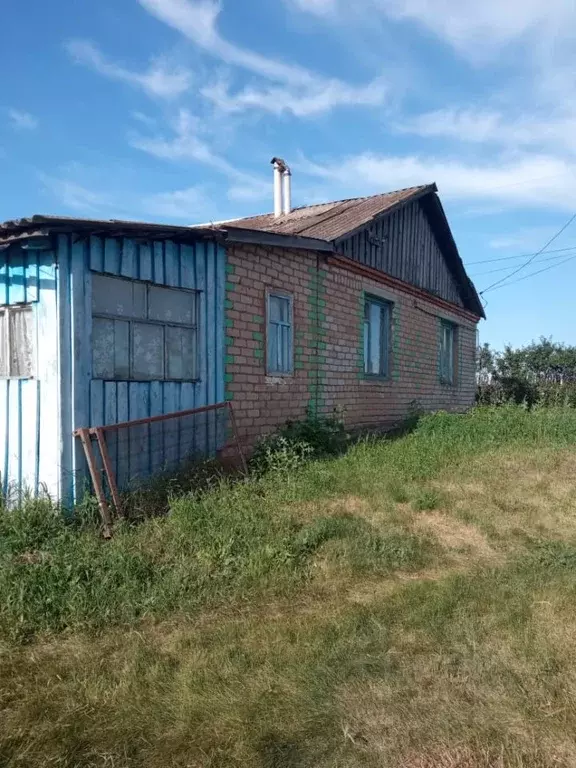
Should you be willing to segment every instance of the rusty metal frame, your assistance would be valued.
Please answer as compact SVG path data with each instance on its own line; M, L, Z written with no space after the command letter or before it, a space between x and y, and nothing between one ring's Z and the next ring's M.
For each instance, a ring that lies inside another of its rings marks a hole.
M105 538L111 538L112 532L112 519L111 515L102 484L101 478L97 467L90 434L87 428L76 430L75 434L80 438L83 446L90 474L99 505L103 526L103 530Z
M111 464L108 448L104 434L103 427L95 428L94 432L100 451L104 469L107 479L114 506L118 515L122 517L122 507L116 481L116 477Z
M107 482L115 512L119 517L123 516L122 504L115 473L111 462L105 433L138 426L170 421L175 419L223 409L228 409L233 438L236 445L243 472L248 473L246 457L241 444L235 415L232 403L228 401L203 407L103 426L77 429L74 433L82 442L92 481L99 505L104 528L105 536L111 537L112 518L108 502L97 465L92 442L94 438L96 442L101 455L103 469Z

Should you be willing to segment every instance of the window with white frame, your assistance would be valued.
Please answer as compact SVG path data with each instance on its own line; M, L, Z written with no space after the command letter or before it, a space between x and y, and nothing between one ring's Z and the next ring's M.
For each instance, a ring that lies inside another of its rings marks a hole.
M195 291L165 287L143 282L93 273L92 280L93 352L93 378L108 380L159 380L192 381L197 379L197 317L198 295Z
M4 379L13 378L21 379L34 377L35 372L34 367L34 353L33 310L30 304L0 306L0 378Z
M366 295L364 305L364 373L368 376L388 377L389 373L391 324L391 317L392 307L391 303L379 298Z
M452 385L455 383L455 368L457 335L457 326L449 321L441 320L440 337L440 378L442 383Z
M293 373L293 301L291 295L279 293L270 293L267 297L267 373L271 375L288 375Z

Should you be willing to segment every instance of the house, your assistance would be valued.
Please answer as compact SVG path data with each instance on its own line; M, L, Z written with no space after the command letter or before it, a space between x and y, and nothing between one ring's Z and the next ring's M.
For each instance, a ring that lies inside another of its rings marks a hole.
M81 427L107 425L232 400L240 435L247 445L288 419L302 419L307 412L322 415L341 407L349 426L390 425L401 419L416 400L425 409L464 410L474 403L476 328L484 313L477 294L464 269L434 185L290 210L288 168L277 164L275 213L212 226L190 227L35 215L0 225L0 473L4 494L14 488L35 493L43 490L67 502L78 492L86 472L83 450L72 434ZM223 436L214 433L205 447L218 450Z

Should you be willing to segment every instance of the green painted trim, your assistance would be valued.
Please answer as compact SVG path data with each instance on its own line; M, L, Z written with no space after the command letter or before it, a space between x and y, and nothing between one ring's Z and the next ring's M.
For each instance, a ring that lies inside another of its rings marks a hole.
M262 332L258 331L254 331L252 334L252 339L256 341L263 342L264 340L264 335Z
M264 350L260 348L256 348L254 351L254 358L255 358L259 360L263 360L264 358Z
M228 347L234 345L235 341L235 338L231 336L226 336L225 341L225 345Z
M236 290L236 283L228 281L226 281L225 286L226 291L228 291L232 292Z
M230 299L226 298L225 301L224 306L225 304L225 309L233 309L234 305L233 301Z
M252 318L252 322L253 322L257 324L264 324L265 320L266 319L262 316L258 315L254 315Z
M228 328L233 328L234 326L234 324L233 319L230 318L226 318L225 321L225 327Z
M225 357L225 364L227 365L231 364L234 364L235 360L235 356L231 354L227 354Z
M225 394L225 401L229 402L233 400L234 399L234 395L232 392L228 391L226 391Z
M235 265L231 263L227 262L226 265L226 273L229 274L234 274L235 272Z
M224 379L225 383L233 383L234 379L234 375L231 373L228 372L224 374Z

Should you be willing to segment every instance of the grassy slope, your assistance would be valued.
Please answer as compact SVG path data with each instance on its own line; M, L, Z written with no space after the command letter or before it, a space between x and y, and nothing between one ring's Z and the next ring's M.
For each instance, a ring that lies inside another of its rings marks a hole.
M0 537L0 626L5 640L0 655L0 766L284 766L402 766L406 768L576 765L576 587L575 412L502 409L459 417L440 415L424 420L417 432L401 440L361 445L339 460L314 463L296 475L218 489L201 499L177 499L170 517L119 532L112 543L99 542L91 529L73 531L34 509L24 519L2 518Z

